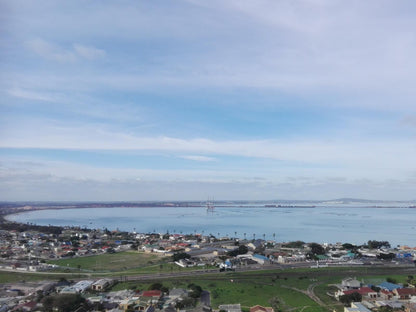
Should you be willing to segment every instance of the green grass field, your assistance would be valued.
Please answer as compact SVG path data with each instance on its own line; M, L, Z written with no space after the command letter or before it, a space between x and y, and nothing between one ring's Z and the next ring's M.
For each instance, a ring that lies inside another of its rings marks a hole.
M391 271L386 271L386 275L380 274L380 270L362 269L354 270L342 268L338 270L330 268L331 269L307 270L290 270L237 273L213 274L193 277L179 278L173 280L159 280L169 289L177 287L186 288L188 284L195 283L211 293L212 308L216 308L221 304L240 303L245 310L254 305L258 304L270 307L270 299L277 298L281 311L312 312L343 311L343 305L327 294L335 291L333 284L339 284L344 277L355 276L364 282L373 281L384 281L388 277L394 278L399 282L404 282L408 275L398 275ZM127 282L116 285L113 289L147 289L153 281L146 282ZM310 285L315 286L313 292L320 300L320 304L310 298L306 293ZM360 272L364 273L361 279ZM374 271L375 275L371 275Z
M115 275L123 274L124 275L149 274L156 273L172 273L199 270L202 269L213 268L215 267L197 267L183 268L171 262L171 257L162 257L157 255L134 251L126 251L117 253L73 258L54 260L47 261L51 264L59 265L61 267L56 271L64 272L68 271L73 272L90 273L94 275L100 274Z
M231 275L218 275L217 277L209 276L205 277L176 279L175 281L165 280L161 283L170 289L175 288L187 288L187 284L194 283L199 285L205 290L210 291L211 295L212 306L215 308L222 304L240 303L243 308L247 309L252 306L258 304L265 306L270 306L270 299L277 298L280 302L279 306L284 310L314 312L327 311L327 309L321 307L306 295L297 291L284 287L299 286L299 278L275 279L273 275L259 279L255 277L246 278L243 274L235 274ZM142 290L148 288L153 281L147 283L139 282L129 282L117 284L112 290L127 289L125 288ZM301 280L301 287L306 289L309 284L308 280ZM242 275L244 278L238 278Z
M160 264L166 262L166 259L156 255L135 251L125 251L127 252L111 253L107 253L100 255L55 260L48 261L48 263L58 265L62 267L67 267L90 271L101 272L115 272L147 267L155 267L156 263L158 268Z
M77 269L79 264L82 268L74 274L64 274L67 279L84 277L84 269L93 271L92 276L124 276L155 273L153 280L120 282L114 286L112 290L129 289L148 289L151 284L157 281L169 288L186 288L191 283L199 284L204 290L210 291L212 307L216 308L221 304L241 303L244 312L250 307L257 304L265 306L271 306L271 300L277 301L279 309L283 311L300 312L314 312L343 311L343 306L327 293L334 293L335 288L332 284L339 284L344 277L355 277L364 282L376 284L384 281L389 277L403 284L409 274L415 274L416 272L397 268L333 268L311 269L295 269L220 273L169 278L164 278L158 273L173 273L194 270L198 268L181 268L171 263L166 259L154 255L136 252L125 252L114 254L106 254L98 256L50 261L56 264ZM0 283L26 280L59 279L59 274L53 275L47 274L0 273Z

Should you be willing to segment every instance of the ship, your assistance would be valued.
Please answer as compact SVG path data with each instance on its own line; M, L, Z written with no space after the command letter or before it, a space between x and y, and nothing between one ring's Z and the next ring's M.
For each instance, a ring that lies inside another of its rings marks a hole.
M206 211L209 213L213 213L215 210L215 208L212 202L208 200L206 203Z

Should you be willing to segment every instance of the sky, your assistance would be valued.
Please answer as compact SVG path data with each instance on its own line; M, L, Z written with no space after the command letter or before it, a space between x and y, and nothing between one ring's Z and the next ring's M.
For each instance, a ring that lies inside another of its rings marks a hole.
M122 0L118 1L0 0L0 201L118 201L236 199L252 200L357 198L391 200L416 200L416 1L260 0L184 0L168 1Z

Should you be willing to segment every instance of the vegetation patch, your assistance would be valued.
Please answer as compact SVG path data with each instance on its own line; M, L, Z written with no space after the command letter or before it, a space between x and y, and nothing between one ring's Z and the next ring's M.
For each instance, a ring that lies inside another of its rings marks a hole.
M29 273L7 272L0 272L0 284L9 283L20 282L24 282L46 280L58 280L61 276L58 274L45 274ZM77 274L67 274L66 273L65 278L69 279L78 278L81 276Z
M100 255L61 259L48 261L48 263L57 265L64 267L75 268L81 270L105 272L106 271L120 271L148 266L152 266L156 263L162 263L164 260L156 255L134 251L125 251L127 252L111 253L107 253Z

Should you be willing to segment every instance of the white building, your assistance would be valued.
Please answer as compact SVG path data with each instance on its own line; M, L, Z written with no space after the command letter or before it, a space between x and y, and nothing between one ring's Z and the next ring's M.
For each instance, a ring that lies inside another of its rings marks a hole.
M371 312L371 310L370 310L363 305L362 303L358 302L352 302L351 305L351 307L344 307L344 312Z

